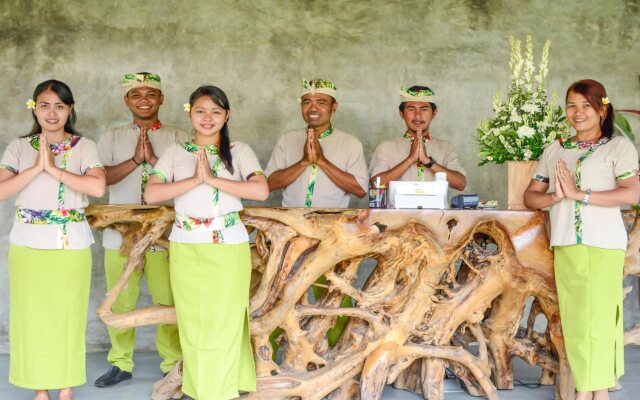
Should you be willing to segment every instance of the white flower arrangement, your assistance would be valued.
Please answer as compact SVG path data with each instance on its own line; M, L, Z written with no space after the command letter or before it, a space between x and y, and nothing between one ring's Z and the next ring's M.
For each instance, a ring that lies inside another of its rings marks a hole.
M545 146L559 138L566 138L568 134L568 126L562 109L557 103L557 95L553 94L549 101L544 85L548 70L548 60L551 41L547 40L544 45L537 75L534 76L536 69L533 62L533 48L531 35L527 35L524 59L522 55L521 42L510 36L509 40L511 47L510 67L511 79L506 100L502 101L502 93L498 90L493 100L493 110L496 117L484 119L476 131L475 139L479 146L480 165L492 162L499 164L509 161L521 161L538 160Z

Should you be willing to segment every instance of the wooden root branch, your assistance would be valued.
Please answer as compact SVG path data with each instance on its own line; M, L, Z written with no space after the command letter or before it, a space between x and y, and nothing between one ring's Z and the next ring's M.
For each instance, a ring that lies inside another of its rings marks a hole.
M422 394L428 399L442 399L445 367L450 366L473 395L498 399L497 390L513 387L512 358L517 357L542 368L541 384L556 384L556 400L573 400L574 392L561 333L550 250L542 212L375 210L320 210L265 208L246 208L241 216L247 228L257 230L252 256L254 271L250 303L252 340L258 378L258 392L242 395L244 399L289 399L318 400L328 396L331 400L379 399L386 383ZM114 227L125 234L124 251L131 253L121 278L100 307L99 315L110 327L125 327L176 322L173 308L158 306L117 315L110 309L134 269L141 267L145 250L164 236L174 220L171 208L147 206L92 206L88 210L93 227ZM640 275L640 228L635 213L623 215L631 233L624 272ZM329 346L326 338L339 316L348 318L334 347ZM279 353L275 356L268 337L278 328L282 328ZM627 332L626 344L640 344L640 325ZM536 331L536 318L543 316L547 322L545 330ZM351 300L348 307L340 307L347 295Z

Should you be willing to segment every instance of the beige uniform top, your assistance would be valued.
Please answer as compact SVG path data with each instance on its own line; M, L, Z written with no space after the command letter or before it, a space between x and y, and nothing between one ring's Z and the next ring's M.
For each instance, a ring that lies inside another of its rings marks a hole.
M551 232L550 247L582 244L607 249L627 249L627 235L621 215L619 206L582 205L581 201L577 201L566 198L550 207ZM638 154L633 144L626 137L614 136L609 142L598 147L581 161L579 170L579 186L581 190L603 191L616 189L618 181L632 177L637 180L638 166ZM555 192L555 162L561 158L565 160L570 170L575 173L578 160L584 157L588 150L563 148L559 141L555 141L546 147L537 166L533 179L549 183L548 192Z
M243 209L241 198L224 191L218 190L218 206L216 207L214 201L214 193L211 186L203 183L174 199L176 212L195 218L210 218L220 216ZM158 177L164 182L180 181L194 176L197 160L197 153L188 152L181 144L176 144L169 147L162 155L156 164L152 174ZM232 175L221 162L217 175L222 178L238 181L247 180L250 176L263 173L257 157L248 144L240 142L231 142L231 149L233 172ZM174 224L169 240L179 243L212 243L212 231L190 231L180 228ZM237 244L249 241L246 229L240 221L235 225L219 231L219 243L230 244ZM210 165L214 165L214 161L217 155L207 155Z
M367 192L368 184L368 178L366 160L364 156L362 144L353 136L340 130L334 129L333 133L319 141L325 157L338 168L353 175L362 188ZM278 170L287 168L301 160L304 154L304 147L307 137L306 128L284 134L280 137L273 151L266 170L267 176ZM351 195L338 187L321 169L317 167L317 172L311 207L330 208L348 208ZM311 166L309 166L294 182L283 189L282 207L305 207L305 198L309 185Z
M42 170L23 190L18 193L15 203L16 208L36 210L53 210L58 209L58 200L59 180ZM54 224L32 224L19 222L14 220L9 239L11 244L39 249L63 249L59 234L59 226ZM28 138L14 139L8 146L1 161L0 167L7 169L15 173L19 173L34 166L38 153L32 146ZM80 175L85 174L89 169L102 167L98 154L95 143L89 139L82 137L72 149L65 170ZM82 249L90 246L94 241L90 227L86 220L81 222L71 222L67 224L68 249ZM64 208L83 211L89 203L86 195L65 186L64 193ZM63 154L54 157L55 165L60 167Z
M139 130L131 124L130 125L114 128L105 133L98 142L98 150L104 166L114 166L130 159L134 156L139 136ZM109 186L109 204L142 204L142 197L143 175L146 180L153 167L141 164L122 180L114 185ZM181 129L172 126L162 125L158 130L148 130L148 136L156 156L160 156L171 145L189 140L189 135ZM105 229L103 237L103 246L108 249L118 250L122 243L122 237L120 233L111 229Z
M383 142L377 146L370 164L369 172L372 177L380 173L390 170L402 162L409 156L412 142L404 137L397 137ZM447 142L432 137L425 145L426 152L431 157L440 165L448 169L456 171L466 176L466 172L463 167L458 156L455 152L453 146ZM410 166L403 174L400 178L401 181L419 181L417 163ZM435 180L435 175L430 169L425 167L424 170L424 181Z

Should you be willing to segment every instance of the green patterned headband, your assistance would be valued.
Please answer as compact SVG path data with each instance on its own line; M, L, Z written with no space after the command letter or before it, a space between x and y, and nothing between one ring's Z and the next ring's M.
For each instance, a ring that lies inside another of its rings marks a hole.
M407 102L411 101L420 102L436 103L436 99L435 94L432 90L428 89L414 90L402 87L399 92L401 97L401 102Z
M137 73L133 74L125 74L121 85L125 88L126 93L135 88L142 87L150 87L161 91L161 79L159 75L150 73Z
M301 83L302 92L300 96L299 101L305 94L313 94L320 93L325 94L337 99L337 88L335 84L329 80L319 79L309 80L303 79Z

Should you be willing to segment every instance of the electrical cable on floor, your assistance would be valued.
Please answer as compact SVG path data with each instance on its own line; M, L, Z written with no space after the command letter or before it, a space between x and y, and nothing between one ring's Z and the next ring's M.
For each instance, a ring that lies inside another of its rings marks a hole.
M543 385L540 383L536 383L530 382L532 383L523 382L519 380L514 380L514 386L522 386L531 389L533 389L541 387Z
M522 386L527 388L532 389L538 388L542 386L542 384L537 382L523 382L519 380L514 380L514 386ZM454 379L458 378L454 372L449 368L445 368L445 375L446 379Z

